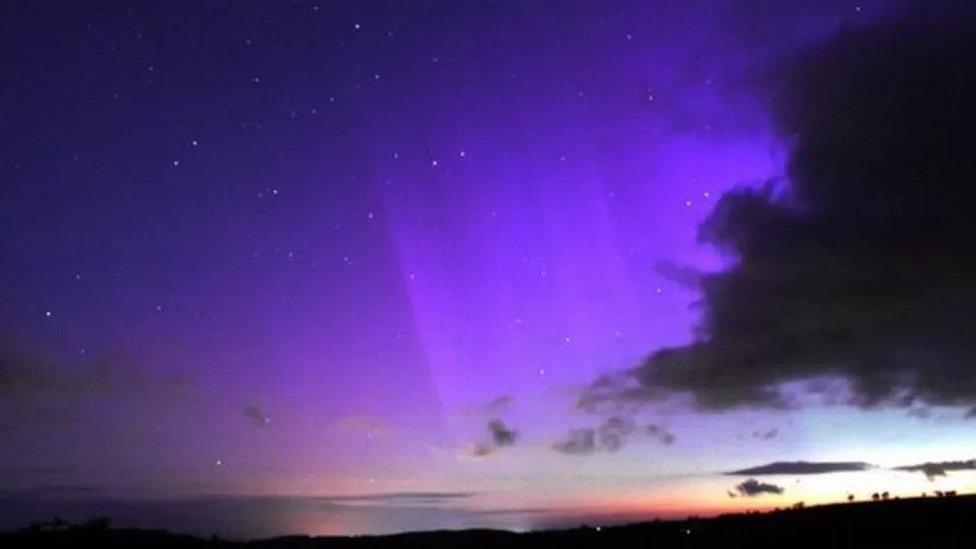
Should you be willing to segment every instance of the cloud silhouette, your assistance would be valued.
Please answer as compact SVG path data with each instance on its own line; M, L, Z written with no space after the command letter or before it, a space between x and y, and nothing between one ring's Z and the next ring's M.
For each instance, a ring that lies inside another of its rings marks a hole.
M561 441L554 443L552 447L557 452L570 455L583 455L592 453L597 449L596 438L596 433L594 429L584 428L582 429L571 429L567 438Z
M766 430L755 430L752 434L753 438L769 441L777 437L779 433L778 429L773 428Z
M873 466L864 462L817 462L795 461L793 462L775 462L760 466L731 471L725 474L732 475L755 476L764 475L807 475L870 470Z
M0 403L4 411L0 415L0 436L21 438L43 429L53 436L79 436L106 439L121 436L135 436L151 434L153 427L137 419L148 411L163 414L178 413L195 394L195 387L186 373L174 367L164 367L154 361L154 357L171 350L166 345L141 349L122 347L82 356L67 362L51 359L43 352L8 340L0 333ZM99 423L85 420L92 411L111 403L111 414L101 417ZM108 423L114 425L112 429L105 428Z
M773 484L760 482L754 479L748 479L735 486L734 488L738 495L745 497L752 497L764 494L782 494L785 490L781 487Z
M655 424L641 426L634 420L628 417L616 415L608 418L596 428L587 428L571 429L565 439L554 444L553 449L560 453L581 455L602 451L612 453L617 451L621 448L633 437L642 434L654 439L663 444L672 444L676 437L665 428Z
M625 443L627 438L634 432L637 427L634 421L617 416L606 419L606 421L598 428L598 438L599 446L609 452L614 452L620 449Z
M493 419L488 422L488 429L491 434L494 445L498 447L504 447L513 445L516 441L517 435L516 431L507 427L500 419Z
M648 435L656 439L663 444L670 445L675 441L675 436L669 431L663 427L655 424L650 424L645 427L645 429Z
M265 410L258 406L251 404L244 407L243 414L252 424L258 427L267 427L271 422L270 418Z
M700 227L699 239L734 258L731 269L699 276L702 317L695 342L656 351L634 369L596 380L579 399L583 409L688 395L698 409L783 408L803 405L807 396L819 396L828 404L907 407L916 404L974 407L976 399L976 271L975 158L970 145L976 109L976 33L972 33L976 8L926 6L877 28L849 32L785 62L764 80L777 131L792 145L786 178L726 193ZM784 384L826 379L844 380L839 389L827 395L789 389Z
M913 407L906 410L906 415L918 419L927 419L932 417L933 413L930 408L922 407Z
M469 455L476 457L482 457L490 455L502 448L514 445L518 437L518 432L510 427L506 426L502 420L496 418L488 421L486 426L490 436L490 441L486 443L478 442L470 444L466 450Z
M911 472L922 472L931 481L938 477L943 477L947 475L947 472L953 471L976 470L976 459L965 461L954 461L930 462L913 465L896 467L895 470Z

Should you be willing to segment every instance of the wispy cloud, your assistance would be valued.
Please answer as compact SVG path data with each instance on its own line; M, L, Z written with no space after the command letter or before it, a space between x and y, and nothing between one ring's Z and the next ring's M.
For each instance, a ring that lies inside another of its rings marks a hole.
M484 404L484 411L490 414L497 414L511 407L515 400L514 396L508 395L501 395Z
M506 426L504 422L499 419L493 419L488 422L488 429L491 435L493 443L497 447L505 447L513 445L515 443L517 436L517 431Z
M579 428L571 429L565 438L552 445L553 450L563 454L576 455L590 454L597 451L616 452L636 436L643 435L666 445L672 444L676 437L664 427L653 423L642 426L632 419L622 416L616 415L608 418L596 428Z
M766 441L771 440L775 438L780 434L777 428L769 428L771 429L759 430L754 430L751 437L758 439Z

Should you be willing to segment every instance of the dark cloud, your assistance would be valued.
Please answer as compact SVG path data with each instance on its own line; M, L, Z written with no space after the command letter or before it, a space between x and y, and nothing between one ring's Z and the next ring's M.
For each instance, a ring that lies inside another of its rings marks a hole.
M663 444L670 444L674 442L675 436L664 427L654 424L641 426L634 420L628 417L620 416L611 416L596 428L571 429L567 438L553 445L553 449L559 452L569 454L589 454L599 450L613 453L623 447L631 438L642 434L654 439Z
M922 407L914 407L908 409L905 414L911 417L921 419L927 419L932 417L932 411L930 408Z
M778 429L773 428L766 430L754 430L752 434L753 438L764 440L771 440L777 437L779 433Z
M502 448L514 445L518 437L517 431L505 425L503 421L499 419L490 419L487 424L487 429L491 438L490 442L486 443L475 443L470 445L469 451L472 456L479 457L487 456Z
M593 412L599 409L605 409L615 412L630 413L648 401L666 397L668 392L654 387L643 385L637 380L632 371L606 374L602 375L582 391L578 398L577 407L581 410L587 412Z
M583 455L592 453L597 449L596 438L596 433L594 429L585 428L587 429L571 429L566 439L555 443L552 447L556 452L572 455Z
M693 288L697 288L702 280L702 272L692 267L679 265L668 260L659 260L654 265L654 270L659 274L665 278L686 287Z
M821 474L839 472L862 471L870 469L874 466L864 462L815 462L798 461L794 462L776 462L760 466L733 471L725 473L731 475L755 476L762 475L800 475Z
M260 427L265 427L269 425L271 421L267 412L259 406L251 404L246 406L243 411L244 416L254 425Z
M493 419L488 422L488 429L491 434L493 444L498 447L504 447L513 445L515 443L517 436L517 432L513 429L509 428L499 419Z
M965 419L971 419L976 418L976 406L974 406L967 411L964 416Z
M663 427L655 424L648 424L645 429L648 435L656 439L663 444L670 445L675 441L675 436L669 431Z
M895 470L911 472L922 472L930 481L938 477L946 476L947 472L953 471L972 470L976 470L976 459L965 461L955 461L929 462L921 464L897 467L896 466Z
M768 483L763 483L754 479L748 479L739 484L734 487L735 491L741 496L746 497L751 497L766 494L781 494L785 491L782 487Z
M19 399L37 395L38 392L44 392L55 389L61 385L56 374L50 366L33 356L12 345L0 345L0 398L7 399Z
M716 410L744 407L786 408L803 404L805 393L785 390L784 383L828 378L844 380L842 391L820 396L828 403L866 407L926 405L974 406L976 398L976 274L976 159L971 146L976 114L976 38L973 8L924 8L869 30L849 31L784 63L764 77L778 131L792 146L786 179L754 188L739 188L724 195L700 228L699 241L715 246L735 259L731 269L700 276L702 320L694 343L659 350L621 377L602 377L581 397L580 408L645 401L673 395L690 395L698 408Z
M514 402L514 397L507 395L501 395L491 400L484 405L484 410L489 413L497 413L508 409Z
M159 431L156 427L139 419L150 413L159 417L181 414L197 391L184 371L154 363L155 357L172 349L167 345L149 346L145 349L121 348L79 355L72 359L52 359L46 352L20 344L0 334L0 436L10 439L22 439L42 431L50 436L83 438L89 440L96 438L109 442L117 442L119 437L151 436ZM112 410L108 415L99 413L103 409ZM89 421L93 415L99 416L99 421Z
M618 416L614 416L606 420L598 429L598 441L600 447L609 452L614 452L618 450L625 444L628 437L636 430L637 426L632 420L624 418Z

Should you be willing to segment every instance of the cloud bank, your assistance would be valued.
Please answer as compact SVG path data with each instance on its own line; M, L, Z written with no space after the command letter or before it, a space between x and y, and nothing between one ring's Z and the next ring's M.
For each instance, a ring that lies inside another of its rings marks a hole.
M843 389L820 395L826 403L867 407L925 405L976 406L976 273L976 158L970 146L976 111L976 34L972 33L974 8L925 7L874 29L849 32L784 63L765 78L773 118L781 136L792 144L786 177L757 188L739 188L724 195L700 228L699 240L728 254L735 262L728 270L691 277L672 267L667 272L700 288L702 317L695 342L657 351L621 378L603 377L580 398L581 409L689 395L699 410L796 407L798 394L787 391L783 384L824 379L844 380Z

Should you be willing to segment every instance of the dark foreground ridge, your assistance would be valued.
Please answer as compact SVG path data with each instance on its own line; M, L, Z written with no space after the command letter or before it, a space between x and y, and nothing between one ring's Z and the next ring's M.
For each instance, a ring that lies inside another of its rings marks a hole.
M248 542L235 542L172 534L161 530L117 529L95 526L30 529L0 534L0 548L32 547L169 548L225 547L266 549L387 548L546 548L550 547L607 548L649 547L658 548L800 548L815 547L819 549L856 547L860 549L900 547L970 548L976 543L976 495L939 498L920 498L875 502L836 504L759 514L726 515L714 518L654 522L598 528L592 527L525 533L489 530L439 531L382 536L332 537L291 536Z

